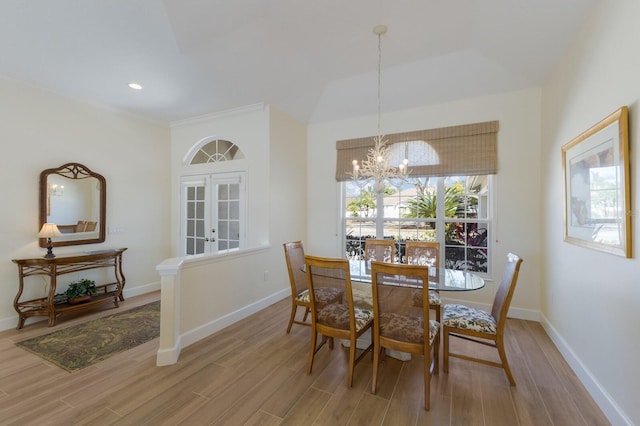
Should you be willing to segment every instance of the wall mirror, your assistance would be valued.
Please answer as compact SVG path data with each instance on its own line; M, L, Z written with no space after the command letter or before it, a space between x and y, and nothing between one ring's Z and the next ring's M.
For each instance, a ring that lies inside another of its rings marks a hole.
M61 236L52 238L52 246L64 246L97 243L104 242L106 230L106 182L103 176L78 163L68 163L56 168L41 171L39 184L40 188L39 201L40 212L39 217L39 230L45 222L55 223L62 234ZM48 241L44 238L39 238L40 247L46 247Z

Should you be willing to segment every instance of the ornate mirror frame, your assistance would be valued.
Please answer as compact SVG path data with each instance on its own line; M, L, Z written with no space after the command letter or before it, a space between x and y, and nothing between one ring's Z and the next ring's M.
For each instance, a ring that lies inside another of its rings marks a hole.
M97 213L99 214L98 223L94 232L80 232L76 238L72 234L63 234L63 237L52 239L52 246L66 246L97 243L104 242L106 233L106 179L101 175L92 171L84 165L77 163L67 163L57 168L47 169L41 172L39 182L39 229L48 221L47 218L50 214L51 202L51 196L61 195L55 189L61 189L47 183L50 176L57 175L67 179L78 180L90 178L97 179L96 191L98 191L97 198L99 201L97 208ZM47 247L47 238L40 238L39 243L40 247Z

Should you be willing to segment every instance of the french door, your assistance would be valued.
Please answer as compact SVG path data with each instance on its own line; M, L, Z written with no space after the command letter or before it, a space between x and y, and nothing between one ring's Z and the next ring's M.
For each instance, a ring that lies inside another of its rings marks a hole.
M243 172L239 173L225 173L182 177L181 188L181 246L180 250L182 255L192 255L204 253L222 253L242 248L244 237L245 187L245 177Z

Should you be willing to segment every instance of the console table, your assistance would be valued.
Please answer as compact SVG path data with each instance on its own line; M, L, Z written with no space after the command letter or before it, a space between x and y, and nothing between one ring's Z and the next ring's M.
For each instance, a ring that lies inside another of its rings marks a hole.
M23 328L26 318L33 316L48 316L50 327L55 325L57 316L67 312L83 310L103 304L112 303L118 308L118 301L124 301L123 290L125 283L125 278L122 271L122 260L123 252L128 248L120 248L111 250L100 250L71 255L48 258L13 259L12 261L17 264L19 271L19 289L14 301L14 307L19 315L17 329ZM87 302L73 305L66 303L54 303L58 276L98 268L113 268L115 281L97 285L98 293ZM50 283L47 297L24 301L20 301L25 285L25 278L39 275L48 276Z

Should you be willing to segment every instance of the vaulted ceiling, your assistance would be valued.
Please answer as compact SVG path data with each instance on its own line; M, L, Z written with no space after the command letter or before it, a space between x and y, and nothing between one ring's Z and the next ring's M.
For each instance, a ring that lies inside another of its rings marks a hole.
M389 30L382 38L382 111L387 111L540 86L548 74L567 49L576 32L595 4L595 0L471 0L223 0L3 0L0 9L0 74L74 99L120 109L154 120L167 122L262 102L273 105L305 122L319 122L375 113L377 109L377 78L378 40L372 31L375 25L384 24ZM134 80L145 87L135 92L126 85Z

